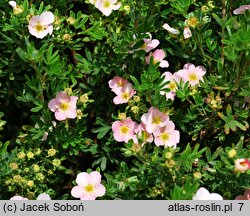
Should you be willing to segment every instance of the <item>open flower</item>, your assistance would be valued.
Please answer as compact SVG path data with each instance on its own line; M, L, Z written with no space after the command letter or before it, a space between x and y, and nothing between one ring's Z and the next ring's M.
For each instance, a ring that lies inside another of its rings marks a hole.
M142 139L143 143L141 144L145 144L146 142L150 143L153 142L153 136L152 134L147 132L146 129L145 125L142 123L137 125L136 124L134 131L136 133L137 137L136 136L134 140L136 144L137 142L138 144L138 138Z
M105 16L109 16L112 12L113 10L117 10L121 7L121 3L117 2L117 0L98 0L94 1L92 0L91 3L95 5L95 7L101 11Z
M28 200L30 199L20 196L17 195L12 197L11 196L10 200Z
M68 118L72 119L76 118L77 113L76 110L76 104L78 97L76 96L70 96L66 93L62 91L60 91L56 96L56 98L53 98L48 104L49 109L53 112L55 112L55 117L59 122Z
M199 66L195 67L195 65L189 63L185 64L183 69L175 73L185 82L189 82L190 86L194 86L198 84L199 84L200 81L203 81L203 76L205 75L206 71L206 70L203 66Z
M233 11L234 14L236 15L240 14L244 14L246 10L250 10L250 5L243 5Z
M128 84L128 80L122 78L117 76L116 75L113 79L108 82L109 86L111 89L111 91L115 92L117 94L120 92L123 87L125 87L126 84Z
M128 102L130 98L132 98L135 93L136 95L136 91L133 88L130 83L129 83L125 85L120 91L116 93L117 95L113 100L114 104L119 104L126 103Z
M162 27L170 33L176 35L180 33L179 30L175 29L171 27L170 27L166 22Z
M175 73L173 74L169 72L166 72L162 74L162 77L164 77L163 83L169 81L171 82L167 84L163 87L163 89L167 88L170 89L170 92L160 91L161 96L162 95L165 95L167 100L168 99L174 100L175 95L176 95L175 93L177 89L177 87L176 83L179 83L180 79L180 77Z
M117 121L113 122L112 127L112 128L114 135L113 135L115 140L119 142L126 142L126 144L129 140L134 138L135 137L135 133L134 130L137 123L133 121L130 118L126 118L120 121Z
M94 171L89 174L85 172L82 172L78 174L76 180L77 186L74 186L71 191L71 195L76 198L80 198L82 200L94 200L97 198L95 197L100 197L104 195L106 191L106 190L103 184L101 184L101 176L99 172L95 171Z
M155 144L158 146L173 147L175 148L177 143L179 143L180 138L180 134L178 130L175 130L175 126L173 122L168 120L164 127L158 127L153 133L155 138L154 139Z
M147 52L148 52L155 48L160 44L159 40L155 39L152 39L152 35L150 33L145 33L150 36L148 37L150 38L145 38L144 41L144 43L142 47L140 48L146 51Z
M223 200L223 197L220 195L216 193L210 193L206 188L202 187L198 189L196 193L193 197L192 199L195 200Z
M235 198L235 200L250 200L250 189L247 189L244 193L244 195L240 195Z
M249 168L250 170L250 160L243 158L239 159L237 159L234 161L235 165L235 170L236 172L245 173Z
M30 20L29 23L28 27L30 34L36 37L41 39L45 37L47 34L51 35L53 31L53 27L52 23L54 22L55 18L52 12L48 11L44 12L40 15L33 16Z
M38 195L37 200L51 200L51 197L46 193L42 193Z
M147 56L145 58L147 64L151 63L150 62L151 55L153 58L153 63L155 64L159 62L160 62L160 65L159 66L163 68L166 67L170 66L169 65L168 61L162 59L166 58L165 57L165 53L162 49L159 49L155 50L152 54L152 52Z
M169 122L169 117L158 109L158 108L151 107L148 111L148 112L143 114L141 118L142 123L146 124L145 125L146 130L148 133L152 133L159 127L164 127L166 124L168 120Z

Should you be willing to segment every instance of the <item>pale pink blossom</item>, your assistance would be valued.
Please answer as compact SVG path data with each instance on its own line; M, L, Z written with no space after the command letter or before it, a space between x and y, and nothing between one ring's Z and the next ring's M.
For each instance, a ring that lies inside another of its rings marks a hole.
M171 82L167 84L162 88L165 89L167 88L170 89L170 92L160 91L161 96L162 95L165 95L167 100L168 99L174 100L176 93L175 93L177 89L177 84L175 84L180 82L180 77L175 73L173 74L169 72L166 72L162 74L162 77L164 77L163 83L168 81Z
M135 138L135 134L134 130L137 124L137 123L131 120L131 118L126 118L120 121L117 121L113 122L112 127L114 139L119 142L123 142L128 143L128 141Z
M113 10L117 10L121 7L121 3L116 0L96 0L91 2L93 3L91 4L94 4L96 8L100 10L105 16L109 16L112 12Z
M147 132L146 129L145 124L141 123L137 125L136 124L134 131L135 132L137 136L135 138L137 139L133 140L136 142L134 143L138 143L138 138L142 139L143 143L141 144L145 144L146 142L150 143L153 142L153 136L152 134Z
M169 65L168 61L164 60L165 56L165 52L161 49L157 49L153 52L149 52L151 53L149 55L145 57L146 63L149 64L150 62L151 55L153 58L153 63L155 64L159 62L160 64L159 66L163 68L166 67L170 66Z
M71 191L71 195L76 198L80 198L82 200L94 200L97 198L95 197L100 197L104 195L106 191L106 190L103 184L101 184L101 175L99 172L95 171L94 171L89 174L85 172L82 172L77 175L76 180L77 186L74 186Z
M125 87L126 84L128 84L128 80L122 78L117 76L116 76L108 82L109 86L111 89L111 91L115 92L117 94L122 91L120 90Z
M56 96L56 98L53 98L48 104L49 109L53 112L55 112L55 117L59 122L68 118L72 119L76 118L76 113L77 115L76 108L76 104L78 97L76 96L70 96L66 93L62 91L60 91Z
M142 122L145 126L146 130L148 133L152 133L159 127L164 127L169 120L169 116L168 116L162 112L157 108L152 107L147 111L149 112L145 113L141 116L141 120Z
M51 200L51 197L46 193L42 193L38 195L37 200Z
M250 5L243 5L233 11L234 14L236 15L240 14L244 14L246 10L250 10Z
M175 73L185 82L189 82L190 86L194 86L198 84L199 84L200 81L203 81L203 77L206 73L206 69L202 66L199 66L195 67L195 65L188 63L186 64L185 64L183 69Z
M144 41L144 43L142 47L140 48L146 51L147 52L148 52L155 48L160 44L159 40L155 39L152 39L152 35L150 33L145 33L150 36L148 37L150 38L145 38Z
M158 127L153 133L155 138L154 139L154 143L158 146L173 147L175 148L177 144L180 140L180 134L178 130L175 130L175 126L173 122L168 120L164 127Z
M116 92L117 96L113 99L114 104L121 104L126 103L128 102L130 98L132 98L135 93L136 95L136 92L133 87L132 87L130 83L126 84L120 91L121 92Z
M210 193L206 188L202 187L198 189L196 193L193 197L192 199L195 200L223 200L223 198L220 194L216 193Z
M237 172L244 173L248 170L250 169L250 160L243 158L239 159L237 159L234 161L235 165L235 169L233 169Z
M28 200L30 199L20 196L17 195L12 197L11 196L10 200Z
M250 189L247 189L244 193L244 195L239 195L234 199L237 200L250 200Z
M53 27L52 23L54 22L55 18L52 12L48 11L44 12L40 15L39 15L34 16L30 19L28 27L30 34L36 37L41 39L45 37L48 33L50 36L53 32Z
M166 30L172 34L175 34L176 35L180 33L179 30L176 29L171 27L166 23L162 26L165 30Z
M185 39L192 37L192 33L188 26L187 26L185 27L184 28L183 34L184 38Z

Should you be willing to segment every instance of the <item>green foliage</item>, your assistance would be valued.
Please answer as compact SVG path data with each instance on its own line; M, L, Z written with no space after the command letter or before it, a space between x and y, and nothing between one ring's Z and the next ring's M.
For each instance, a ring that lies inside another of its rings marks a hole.
M93 5L83 1L54 0L48 1L17 1L22 10L19 14L8 4L8 0L3 0L0 4L0 130L0 160L1 164L0 177L1 190L0 199L7 199L18 194L34 200L40 193L47 192L54 199L71 199L70 190L74 184L77 173L94 170L100 171L107 193L100 199L174 199L178 200L191 199L199 187L204 186L211 192L220 193L224 199L233 199L250 187L249 171L239 172L235 167L236 159L250 159L249 113L250 77L250 12L236 16L232 11L241 5L250 3L244 0L238 1L193 1L189 0L149 1L121 0L121 8L112 12L110 16L106 16ZM111 123L126 118L130 118L140 124L142 115L151 107L155 107L169 116L180 133L180 141L175 148L157 145L145 141L146 133L142 132L137 141L131 139L127 143L115 141ZM166 99L165 94L171 92L170 81L164 81L163 73L167 71L173 73L181 70L186 63L205 67L206 72L199 84L193 86L181 79L176 85L174 100ZM76 118L57 121L54 114L47 105L62 90L70 96L78 96ZM28 26L32 16L40 15L45 11L51 11L55 16L52 33L41 39L30 34ZM127 103L116 105L112 101L116 94L110 90L108 82L115 76L119 76L127 80L136 91L135 95L129 99ZM149 55L143 48L145 38L150 39L149 34L160 42L158 48L165 52L169 67L164 69L151 57L148 65L144 57ZM181 32L173 35L162 27L165 22ZM185 27L189 27L193 37L184 38L183 32ZM51 156L51 149L56 150L56 154Z

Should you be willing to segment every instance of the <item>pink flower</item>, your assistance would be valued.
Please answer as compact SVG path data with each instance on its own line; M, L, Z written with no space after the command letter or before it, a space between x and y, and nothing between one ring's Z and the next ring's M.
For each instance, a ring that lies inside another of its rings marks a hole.
M166 67L170 66L169 65L168 61L162 59L166 58L165 57L165 53L162 49L159 49L155 50L152 54L152 52L147 56L145 58L147 64L151 63L150 62L151 55L152 57L153 55L153 63L155 64L159 62L160 62L160 65L159 66L163 68Z
M242 158L243 159L237 159L234 161L235 165L235 170L236 172L245 173L249 168L250 170L250 160Z
M180 33L179 30L175 29L171 27L166 23L162 26L162 27L166 30L172 34L176 34L176 35Z
M116 94L120 92L123 87L125 87L126 84L128 84L128 80L122 78L117 76L116 75L113 79L108 82L109 86L112 89L110 90L116 93Z
M42 193L38 195L37 200L51 200L51 197L46 193Z
M168 120L169 122L169 117L165 114L161 112L158 108L151 107L148 111L148 112L143 114L141 118L142 123L145 124L146 130L148 133L152 133L159 127L164 127L166 124Z
M18 196L14 196L9 199L11 200L28 200L30 199L20 196L16 195Z
M180 138L180 134L178 130L174 130L175 128L175 126L173 122L172 121L168 121L165 125L164 127L158 128L153 133L155 138L154 141L157 146L173 147L175 148L177 143L179 143Z
M134 131L135 132L137 136L135 140L136 140L135 143L138 143L137 137L141 139L142 139L143 143L141 144L145 144L146 142L150 143L153 142L153 136L152 134L147 132L144 124L142 123L137 125L136 124Z
M184 39L186 39L192 37L192 34L190 29L188 29L190 28L186 26L184 29L183 33Z
M250 189L247 189L244 193L244 195L240 195L235 198L235 200L250 200Z
M72 119L76 118L76 104L78 97L76 96L70 96L66 93L62 91L60 91L56 96L56 98L53 98L48 104L49 109L53 112L55 112L55 117L59 122L68 118Z
M127 103L131 97L135 94L136 94L136 92L133 88L130 83L126 84L120 91L121 92L116 92L117 96L113 99L114 104L120 104Z
M134 138L135 134L134 130L137 123L133 121L129 118L126 118L120 121L116 121L114 123L113 121L112 128L114 135L113 135L115 140L119 142L126 142L126 144L129 140Z
M161 96L162 95L165 95L167 100L168 99L174 100L175 95L176 95L175 93L177 89L177 87L176 83L179 83L180 79L180 77L175 73L173 74L169 72L166 72L162 74L162 78L164 75L164 78L163 83L169 81L170 81L170 83L165 85L163 88L163 89L166 88L170 89L170 92L160 91Z
M85 172L82 172L78 174L76 180L77 186L74 186L71 191L71 195L76 198L80 198L82 200L95 200L96 198L104 195L106 191L105 187L101 183L101 176L99 172L95 171L94 171L89 174Z
M53 23L55 19L53 13L49 11L45 11L47 12L44 12L40 15L34 16L30 19L28 27L30 34L36 37L41 39L45 37L48 33L49 34L51 35L53 31L53 27L52 23Z
M246 10L250 10L250 5L243 5L233 11L234 14L236 15L240 14L244 14Z
M121 3L118 3L117 0L96 0L94 4L96 8L100 10L105 16L109 16L112 12L113 10L117 10L121 7Z
M148 52L155 48L160 44L159 40L155 39L152 39L152 35L149 33L145 33L149 35L149 39L147 38L148 39L144 39L144 43L142 47L140 48L146 51L147 52Z
M186 64L185 64L183 69L175 73L179 76L179 77L183 79L184 82L189 82L190 86L194 86L198 84L199 84L200 81L203 81L203 76L205 75L206 71L206 69L202 66L198 66L196 67L192 64L188 63Z
M223 197L220 195L216 193L210 193L206 188L202 187L198 189L196 193L193 197L192 199L195 200L223 200Z

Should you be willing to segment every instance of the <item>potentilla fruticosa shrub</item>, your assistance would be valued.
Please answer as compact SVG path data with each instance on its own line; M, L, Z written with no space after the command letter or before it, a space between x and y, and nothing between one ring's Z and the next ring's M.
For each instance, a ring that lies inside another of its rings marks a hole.
M0 93L0 154L1 170L0 175L1 199L81 199L85 200L98 199L238 199L250 199L250 147L249 124L250 68L250 4L248 0L235 1L155 0L130 1L105 0L13 1L3 0L0 4Z

